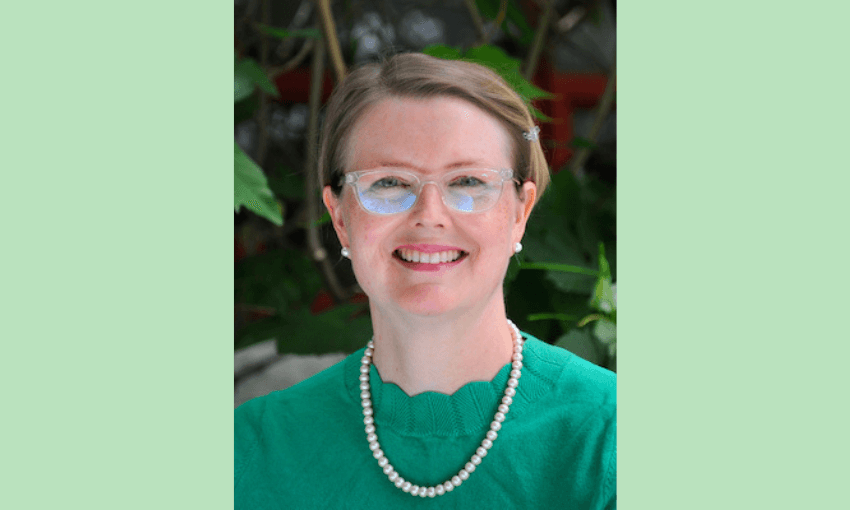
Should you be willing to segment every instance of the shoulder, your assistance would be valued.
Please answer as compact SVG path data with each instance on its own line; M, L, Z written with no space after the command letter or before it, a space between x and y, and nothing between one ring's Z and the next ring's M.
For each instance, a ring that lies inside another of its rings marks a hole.
M569 395L569 399L574 402L580 401L605 406L609 405L613 407L616 405L616 374L604 368L598 366L562 348L550 345L528 334L523 334L527 339L524 354L526 361L524 368L532 373L558 394Z
M289 388L273 392L261 397L255 398L239 406L235 411L235 418L237 426L251 423L255 424L274 418L269 415L278 415L280 410L285 410L287 415L297 415L310 412L318 406L350 399L344 376L344 372L352 357L357 357L356 352L336 364Z
M273 392L264 396L253 399L239 406L234 412L234 436L235 474L237 481L250 466L269 451L296 447L293 441L298 430L307 433L312 430L308 427L306 432L303 424L327 421L328 414L341 413L356 403L345 381L344 373L351 357L351 356L321 372L289 388Z
M518 409L528 420L538 422L541 426L554 428L588 440L599 441L605 444L604 450L614 447L616 432L616 374L592 363L560 347L552 346L526 334L528 339L523 354L523 372L518 389L524 396Z
M549 345L529 335L524 335L528 340L523 351L523 373L518 390L528 397L515 417L550 449L542 448L535 454L548 471L567 473L583 473L583 478L564 482L560 488L559 497L570 497L587 502L587 507L600 508L616 504L616 374L592 363L562 348Z

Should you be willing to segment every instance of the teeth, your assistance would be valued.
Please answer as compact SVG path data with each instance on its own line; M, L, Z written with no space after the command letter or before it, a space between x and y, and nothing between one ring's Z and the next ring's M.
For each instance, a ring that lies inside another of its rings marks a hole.
M403 249L396 251L404 261L412 262L435 264L439 263L452 262L458 259L463 252L458 250L452 250L435 253L424 253L408 249Z

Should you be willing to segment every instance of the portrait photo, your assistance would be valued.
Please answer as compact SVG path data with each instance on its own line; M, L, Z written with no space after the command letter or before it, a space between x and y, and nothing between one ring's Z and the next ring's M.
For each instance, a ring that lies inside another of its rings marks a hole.
M234 68L235 314L234 391L234 491L236 508L404 508L436 499L446 508L616 508L617 467L616 106L616 2L490 0L333 2L308 0L282 3L244 0L236 3Z

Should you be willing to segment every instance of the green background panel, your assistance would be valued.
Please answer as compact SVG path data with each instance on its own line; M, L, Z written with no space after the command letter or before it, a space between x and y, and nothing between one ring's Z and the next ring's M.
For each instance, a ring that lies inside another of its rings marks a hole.
M3 407L1 508L232 508L233 163L232 154L233 3L221 1L155 2L116 3L107 1L16 3L3 9L1 37L4 54L2 201L4 268L2 282L2 370Z
M841 25L849 13L845 3L828 2L806 12L771 2L694 3L656 1L618 3L618 288L619 494L621 508L833 508L841 506L844 464L848 455L846 397L847 334L842 332L848 272L845 268L848 166L840 148L846 146L847 73L843 54L849 44Z
M153 2L142 4L45 2L5 9L0 37L6 52L2 215L5 259L2 287L4 429L2 440L4 478L3 507L32 508L85 505L90 508L229 508L232 504L232 105L232 4L227 2ZM848 43L842 24L850 12L840 1L793 9L770 2L696 4L654 1L618 4L619 239L618 254L619 495L621 508L814 508L840 505L849 425L845 410L847 344L841 321L846 303L846 158L847 78L842 54Z

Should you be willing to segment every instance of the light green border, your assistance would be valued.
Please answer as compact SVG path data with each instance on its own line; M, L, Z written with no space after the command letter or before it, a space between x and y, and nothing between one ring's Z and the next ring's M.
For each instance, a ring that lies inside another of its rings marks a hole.
M232 227L231 106L232 4L228 2L151 2L127 5L104 2L18 4L4 10L4 115L3 230L2 335L4 351L3 505L12 508L229 508L232 504ZM619 495L621 508L839 508L842 502L850 426L845 410L847 343L841 319L846 309L846 158L847 76L843 66L848 9L842 1L798 9L767 2L688 3L656 1L618 4L619 237Z
M2 39L4 54L2 201L3 235L2 322L3 363L2 504L3 508L232 508L232 439L233 231L232 114L233 2L186 1L125 4L107 1L18 3L4 9Z
M806 10L771 2L618 2L618 275L619 501L621 509L838 508L846 504L845 484L848 443L847 381L848 337L842 322L847 306L848 207L847 100L847 3L832 1Z

